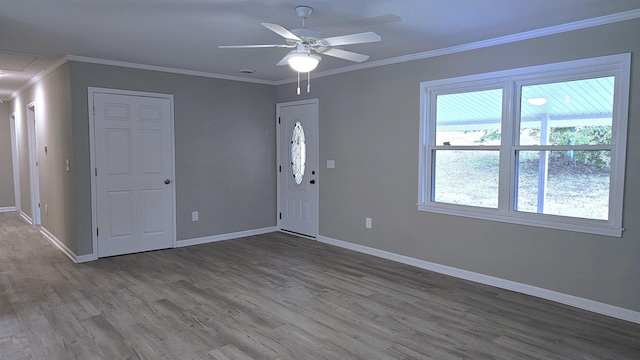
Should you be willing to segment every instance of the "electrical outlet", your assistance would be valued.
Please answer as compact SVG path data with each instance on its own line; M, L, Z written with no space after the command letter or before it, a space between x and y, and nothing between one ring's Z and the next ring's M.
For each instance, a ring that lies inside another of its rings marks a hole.
M372 219L367 217L365 220L365 226L367 229L371 229L372 227Z
M199 215L198 211L193 211L192 214L192 221L194 221L194 222L199 220Z

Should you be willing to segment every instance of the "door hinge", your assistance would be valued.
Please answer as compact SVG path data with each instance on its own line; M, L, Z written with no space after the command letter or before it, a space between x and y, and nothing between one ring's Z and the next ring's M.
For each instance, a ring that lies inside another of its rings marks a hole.
M96 109L94 105L93 107L93 114L94 118L96 114Z
M97 167L93 170L95 170L95 176L99 175L98 174L97 171Z
M279 172L282 172L281 165L279 167Z
M279 216L280 221L282 218L282 214L280 211Z
M281 118L279 116L278 120L278 124L282 123L281 122Z
M39 202L38 204L38 208L42 207L41 206Z
M99 236L99 228L96 228L96 236Z

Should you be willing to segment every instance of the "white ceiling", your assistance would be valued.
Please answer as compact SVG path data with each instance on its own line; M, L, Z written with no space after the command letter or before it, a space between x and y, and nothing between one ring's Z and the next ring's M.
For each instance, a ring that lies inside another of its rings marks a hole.
M0 6L0 71L8 75L0 78L0 99L7 99L36 75L67 56L83 60L89 58L183 70L225 77L241 77L264 83L277 83L289 80L295 75L288 67L275 65L289 50L280 48L256 49L218 49L219 45L284 43L282 38L259 24L263 22L276 23L289 29L301 27L294 9L297 5L307 5L315 8L306 26L321 31L324 37L370 31L376 31L382 38L383 42L346 46L347 50L370 55L369 64L382 63L390 59L455 47L538 30L569 24L580 26L585 20L600 19L586 23L593 24L640 17L640 0L320 0L55 0L3 0ZM324 56L316 73L339 72L355 64L345 60ZM22 70L10 69L17 59L24 59L36 55ZM238 73L241 68L256 71L249 75Z

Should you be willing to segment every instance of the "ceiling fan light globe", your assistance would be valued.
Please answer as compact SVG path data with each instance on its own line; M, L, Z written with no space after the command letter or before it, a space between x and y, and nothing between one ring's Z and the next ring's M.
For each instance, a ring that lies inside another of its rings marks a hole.
M294 54L289 57L288 62L289 66L294 70L298 72L305 73L312 71L316 68L321 58L317 55L313 54Z

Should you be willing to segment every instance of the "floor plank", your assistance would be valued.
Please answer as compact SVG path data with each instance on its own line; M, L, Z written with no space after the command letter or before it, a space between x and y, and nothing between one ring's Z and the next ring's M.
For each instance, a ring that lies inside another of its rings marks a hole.
M274 233L215 243L107 258L84 264L74 264L15 213L0 213L0 359L402 359L640 359L640 325L607 317L536 298L454 278L281 233Z

